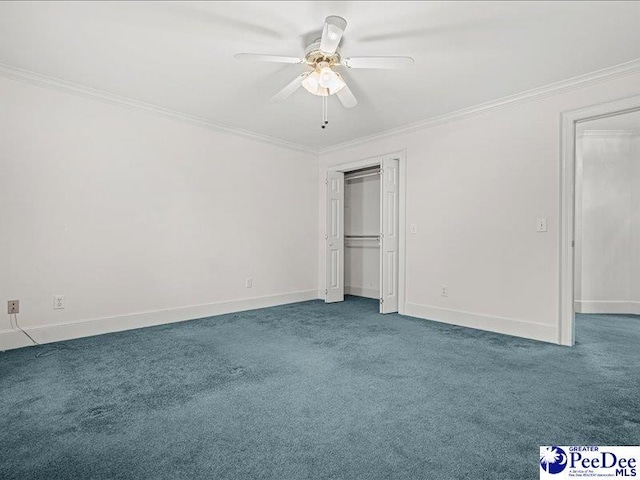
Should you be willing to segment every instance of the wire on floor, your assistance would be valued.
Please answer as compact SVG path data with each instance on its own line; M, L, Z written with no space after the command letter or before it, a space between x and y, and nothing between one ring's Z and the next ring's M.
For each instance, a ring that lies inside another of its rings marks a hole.
M28 337L34 346L43 347L45 346L35 340L35 339L19 326L17 314L13 314L13 322L12 324L10 315L10 322L12 329L14 325L19 330L27 337ZM35 356L36 358L45 357L51 355L61 348L69 348L66 344L62 343L50 344L53 349L48 351L46 350L38 352Z

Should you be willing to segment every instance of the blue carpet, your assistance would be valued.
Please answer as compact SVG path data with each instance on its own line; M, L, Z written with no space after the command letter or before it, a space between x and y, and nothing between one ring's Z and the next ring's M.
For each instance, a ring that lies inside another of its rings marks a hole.
M640 318L628 316L579 316L577 347L568 348L394 315L378 315L376 301L351 297L345 303L329 305L314 301L70 341L62 345L25 348L0 354L0 479L278 479L474 479L538 479L539 445L551 444L639 445L640 441Z

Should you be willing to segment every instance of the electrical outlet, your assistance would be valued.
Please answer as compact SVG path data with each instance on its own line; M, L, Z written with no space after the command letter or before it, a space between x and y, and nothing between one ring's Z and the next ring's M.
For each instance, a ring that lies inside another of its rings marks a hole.
M8 314L18 314L19 312L19 300L10 300L12 301L8 301L8 309L7 307Z
M247 278L245 284L246 288L253 288L253 279L251 278Z
M413 234L417 234L418 226L417 224L411 224L410 227L410 233Z
M441 288L441 296L446 297L448 297L448 286L442 285Z
M64 295L55 295L53 298L53 309L64 309L65 307L65 299Z

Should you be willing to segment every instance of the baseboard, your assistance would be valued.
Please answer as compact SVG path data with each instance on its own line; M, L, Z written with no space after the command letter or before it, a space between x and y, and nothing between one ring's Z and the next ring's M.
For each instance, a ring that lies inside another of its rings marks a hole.
M317 299L317 289L304 291L223 302L161 310L136 313L119 316L90 319L71 322L23 328L38 342L42 344L145 327L190 320L225 314ZM31 341L21 332L17 330L0 331L0 351L8 350L32 345Z
M460 326L515 336L557 344L559 339L557 326L542 324L520 320L442 308L417 304L406 303L404 315L429 320Z
M640 302L628 301L587 300L575 300L575 313L596 314L631 314L640 315Z
M375 299L379 299L380 298L379 294L379 290L374 288L369 288L349 286L345 286L345 294Z

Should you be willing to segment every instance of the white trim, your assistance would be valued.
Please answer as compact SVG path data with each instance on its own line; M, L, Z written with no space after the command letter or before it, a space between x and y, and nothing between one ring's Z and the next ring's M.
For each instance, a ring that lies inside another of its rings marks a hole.
M632 301L619 301L597 300L575 300L575 313L594 314L629 314L640 315L640 302Z
M205 118L169 109L164 107L117 95L71 82L40 74L4 64L0 64L0 76L13 80L22 82L91 100L129 109L137 110L184 123L265 143L305 153L317 154L317 150L307 146L260 134L235 127L219 124Z
M399 250L398 287L398 313L403 315L405 311L406 291L406 172L407 166L405 150L388 153L371 157L348 163L327 167L327 171L333 171L346 172L372 166L380 165L382 158L388 157L397 158L399 161L400 177L399 220Z
M381 158L386 155L377 155L379 156L370 157L357 161L339 165L327 167L327 171L346 172L352 171L374 166L379 166L381 163Z
M399 195L399 256L398 289L398 313L402 315L405 314L406 304L406 214L407 174L406 149L399 153L400 172L399 185L400 190Z
M417 304L407 303L405 307L405 315L409 316L453 325L460 326L531 339L552 343L556 343L557 335L557 326L542 324L520 320L475 313Z
M350 148L384 138L407 133L480 115L570 91L633 74L640 73L640 58L631 61L539 87L501 98L402 126L319 149L318 153L322 155Z
M572 243L575 239L575 166L576 123L589 120L606 117L631 111L640 110L640 94L609 102L607 102L576 110L561 113L560 131L560 160L559 164L560 182L560 201L559 282L558 343L569 346L575 344L574 291L574 251Z
M577 134L577 138L621 138L632 138L640 135L640 130L586 130Z
M215 303L135 313L118 316L89 319L72 322L29 327L22 326L37 342L42 344L139 328L203 318L230 313L257 309L317 299L318 291L310 290ZM32 345L31 341L21 332L17 330L0 331L0 351L23 347Z
M363 297L375 299L380 299L380 294L379 289L373 288L369 288L350 286L345 286L345 294Z

